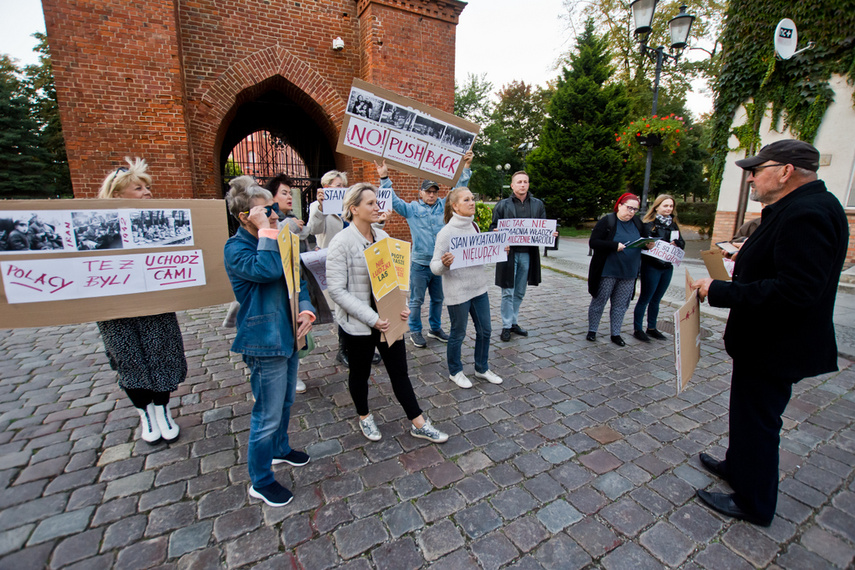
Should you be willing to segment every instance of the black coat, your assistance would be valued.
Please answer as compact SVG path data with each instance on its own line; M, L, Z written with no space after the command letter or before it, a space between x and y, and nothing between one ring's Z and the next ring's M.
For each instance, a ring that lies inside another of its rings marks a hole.
M731 308L724 336L726 351L743 368L794 382L803 378L837 370L837 350L833 320L833 311L839 278L848 246L849 229L844 211L838 199L826 190L824 182L818 180L801 186L777 202L763 208L761 224L745 243L737 256L732 281L713 281L708 296L711 306Z
M507 262L496 263L496 270L495 285L502 288L514 288L514 251L528 251L530 260L529 270L527 282L528 285L537 286L542 281L539 247L528 247L512 246L509 252ZM493 209L493 215L490 229L495 230L500 219L506 219L517 218L516 209L514 202L515 197L513 196L500 200ZM546 214L543 202L533 196L529 192L526 199L530 201L531 218L546 219Z
M588 283L589 293L593 296L597 295L602 275L608 256L617 252L619 242L614 241L617 225L617 213L609 213L601 218L594 227L589 242L589 246L594 252L589 266ZM639 216L633 216L632 220L638 229L640 237L648 237L647 231Z

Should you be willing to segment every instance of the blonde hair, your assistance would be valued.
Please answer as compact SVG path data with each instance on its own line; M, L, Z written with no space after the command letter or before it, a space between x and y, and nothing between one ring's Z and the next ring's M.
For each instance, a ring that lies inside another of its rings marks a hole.
M109 173L102 183L99 191L98 198L114 198L130 185L137 183L142 183L149 187L152 183L152 177L147 173L148 165L144 159L136 158L132 161L129 157L125 157L128 167L120 167Z
M670 199L675 204L671 214L673 220L677 221L676 201L673 196L666 194L658 195L644 216L642 221L646 223L651 222L655 219L656 214L656 210L665 200Z
M260 186L252 176L245 175L232 179L229 183L230 189L226 196L226 199L229 211L234 218L239 220L239 214L250 210L252 201L257 198L262 198L266 200L273 200L272 192Z
M347 178L347 173L335 170L331 170L322 176L321 181L322 187L329 187L329 186L335 178L341 178L343 187L346 187L348 183Z
M357 183L348 189L343 200L342 209L342 216L346 221L351 222L353 218L353 213L349 210L354 206L358 207L361 203L364 192L369 190L377 194L377 188L369 183Z
M446 198L446 201L444 211L444 223L448 223L452 219L454 211L452 206L458 202L463 191L469 191L469 187L457 187L450 191Z

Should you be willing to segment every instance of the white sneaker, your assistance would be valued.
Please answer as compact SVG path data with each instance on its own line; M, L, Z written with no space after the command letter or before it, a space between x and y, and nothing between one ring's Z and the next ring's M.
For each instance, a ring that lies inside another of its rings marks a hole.
M462 371L454 375L450 375L449 378L456 384L461 388L467 389L472 387L472 383Z
M161 439L161 432L156 421L152 402L145 408L136 408L141 418L141 436L142 440L148 443L153 443Z
M484 379L493 384L502 384L503 379L489 369L482 373L475 371L475 377L477 378Z
M359 420L359 424L363 434L366 438L372 441L378 441L383 437L377 427L372 414L370 414L364 419Z
M411 427L411 434L413 437L426 439L435 443L445 443L448 439L448 435L434 427L426 417L425 422L421 428L417 428L414 424Z
M307 389L306 385L302 380L298 379L296 383L296 393L300 394L305 393Z
M179 432L179 428L172 418L168 403L164 406L160 406L152 404L148 405L153 408L153 413L160 431L161 435L165 441L170 442L178 438Z

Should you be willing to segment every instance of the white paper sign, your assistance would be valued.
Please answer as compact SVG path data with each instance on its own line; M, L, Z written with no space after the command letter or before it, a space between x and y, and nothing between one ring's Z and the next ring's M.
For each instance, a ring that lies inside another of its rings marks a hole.
M323 215L342 215L342 210L343 198L348 188L323 188L324 197L323 206Z
M42 260L0 261L0 267L8 304L88 298L148 292L205 285L206 281L203 258L201 249L174 252Z
M642 254L659 259L663 261L671 263L676 266L679 266L684 256L685 252L680 248L662 240L660 240L655 242L654 247L650 249L642 249Z
M379 125L360 119L353 117L350 121L344 140L345 145L379 156L383 156L390 130Z
M389 142L383 157L406 164L415 168L419 167L427 152L427 143L416 138L400 132L391 131Z
M532 218L509 218L498 220L497 230L508 233L508 245L513 246L542 246L549 247L554 246L555 242L556 220L551 220Z
M376 196L378 205L381 212L387 212L392 210L392 188L378 188Z
M455 256L450 269L481 265L507 261L507 254L505 250L508 236L507 232L485 232L470 235L458 236L451 236L449 251Z
M320 249L320 250L301 253L301 260L307 269L312 273L322 290L327 290L326 271L326 262L328 249Z

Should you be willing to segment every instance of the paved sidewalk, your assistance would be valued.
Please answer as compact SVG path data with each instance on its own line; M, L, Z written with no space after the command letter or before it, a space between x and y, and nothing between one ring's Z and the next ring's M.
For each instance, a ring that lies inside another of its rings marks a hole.
M669 342L643 344L628 336L626 348L584 339L589 298L584 280L545 270L543 285L528 290L520 322L532 335L501 344L494 329L491 368L506 379L500 387L478 380L470 391L457 388L447 377L444 346L430 339L427 349L408 348L414 385L428 416L452 437L444 446L411 438L382 367L375 369L370 402L384 439L371 444L358 431L343 368L335 365L335 336L330 326L319 327L319 348L304 361L302 375L309 389L293 406L292 443L313 455L309 466L277 468L277 479L295 491L294 503L278 510L247 498L246 452L251 396L242 361L228 350L234 331L220 328L225 305L180 313L191 374L179 390L175 412L182 431L178 443L150 446L135 439L139 418L118 390L94 324L0 332L0 568L18 570L49 568L346 568L350 569L587 568L848 568L855 555L855 372L849 361L840 359L841 372L797 383L784 420L778 514L769 530L725 519L698 504L694 488L727 489L698 465L699 450L721 457L726 443L730 364L720 339L724 321L704 316L703 358L688 391L675 397L673 349ZM465 371L472 372L472 336L464 344ZM498 315L498 290L490 288L494 314Z

